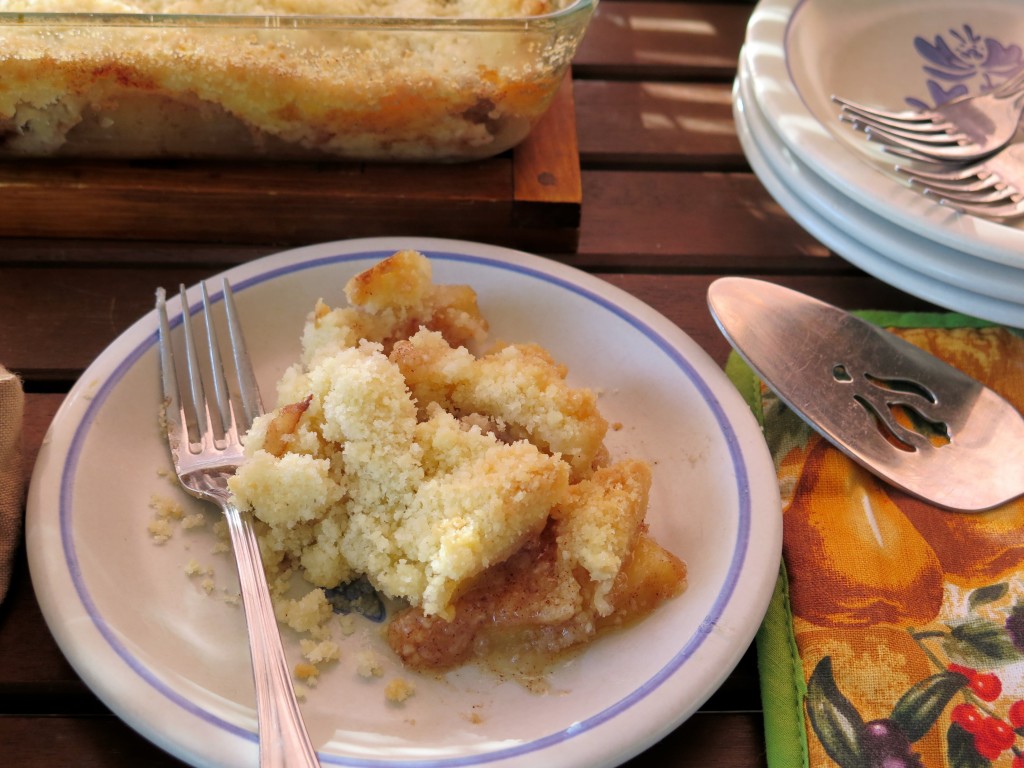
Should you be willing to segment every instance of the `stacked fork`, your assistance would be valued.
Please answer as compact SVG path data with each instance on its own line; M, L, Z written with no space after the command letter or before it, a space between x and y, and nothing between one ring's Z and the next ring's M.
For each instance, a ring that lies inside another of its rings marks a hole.
M1024 216L1024 145L1016 143L1024 113L1024 69L985 94L954 99L930 110L893 112L877 109L835 96L832 100L842 106L840 118L882 145L885 151L912 163L897 163L895 170L928 195L958 211L997 220L1004 220Z

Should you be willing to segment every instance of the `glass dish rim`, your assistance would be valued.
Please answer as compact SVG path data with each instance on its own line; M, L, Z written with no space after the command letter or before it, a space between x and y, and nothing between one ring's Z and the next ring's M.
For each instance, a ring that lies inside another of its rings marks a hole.
M0 28L109 27L150 28L158 27L213 28L244 28L269 30L308 29L406 32L410 31L489 32L522 32L556 29L594 11L600 0L575 0L563 9L540 15L498 18L444 17L394 17L342 16L311 14L191 14L115 12L34 12L0 11Z

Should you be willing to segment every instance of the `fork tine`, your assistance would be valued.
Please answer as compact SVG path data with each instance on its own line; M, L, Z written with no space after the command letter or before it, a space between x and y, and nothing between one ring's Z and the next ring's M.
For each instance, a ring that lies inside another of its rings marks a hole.
M959 132L953 133L944 131L933 133L903 131L865 123L857 127L873 139L920 151L927 151L937 148L965 146L970 142L965 135Z
M945 180L937 179L927 180L914 177L910 177L912 183L932 189L942 190L962 194L990 194L995 191L1002 191L1007 186L992 174L987 176L963 180Z
M245 420L243 431L247 431L255 418L264 412L259 389L247 350L246 344L234 299L233 291L228 280L224 278L222 284L224 300L228 323L228 328L239 385Z
M846 109L859 112L864 115L889 120L904 121L909 123L930 121L935 117L933 113L908 110L898 111L892 111L874 108L847 99L832 95L831 100Z
M931 171L909 167L897 164L893 169L897 172L916 179L932 181L961 181L977 177L981 178L981 174L987 175L983 163L977 163L965 167L940 171Z
M225 380L224 369L217 336L214 326L212 308L206 284L202 281L201 286L208 354L210 362L211 376L221 426L227 438L232 441L237 440L238 435L228 389Z
M1004 205L991 205L956 202L940 199L940 203L960 212L984 218L997 220L1018 218L1024 215L1024 199Z
M948 167L951 162L957 162L957 159L946 159L933 155L926 155L914 150L890 144L879 142L880 148L887 154L935 167Z
M862 126L870 126L883 128L894 131L900 131L913 136L935 134L948 135L949 130L955 128L949 121L937 122L933 120L915 121L898 120L875 116L844 107L839 116L841 121L850 123L863 130Z
M159 347L160 363L163 398L163 418L166 428L170 428L177 420L178 426L177 434L179 440L181 435L185 435L187 441L187 428L182 410L171 341L170 329L166 307L166 291L161 287L156 289L156 306L159 324Z
M1020 198L1020 194L1011 188L1005 187L981 190L938 188L933 186L924 188L924 194L953 202L972 204L992 204L1006 202L1017 202Z
M206 445L211 434L210 423L210 414L205 395L192 327L191 312L186 293L185 284L180 284L179 291L181 300L183 327L185 341L186 363L189 385L188 389L191 400L189 404L196 419L198 432L198 441Z
M976 164L969 167L953 169L947 169L943 171L931 171L895 165L893 171L908 178L912 183L932 187L963 191L976 191L1006 186L1005 182L997 175L988 170L984 164Z

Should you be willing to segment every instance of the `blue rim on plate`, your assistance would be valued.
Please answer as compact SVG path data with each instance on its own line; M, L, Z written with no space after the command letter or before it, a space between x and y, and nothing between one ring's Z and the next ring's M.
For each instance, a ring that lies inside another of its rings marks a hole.
M720 479L732 484L726 494L735 498L735 533L728 565L703 618L688 637L680 638L663 665L615 700L529 739L504 743L486 751L440 757L366 757L319 751L324 765L357 766L464 766L554 757L567 742L576 742L610 725L667 687L678 686L681 669L699 652L720 641L716 633L732 621L737 602L749 603L750 617L732 641L714 653L723 666L717 682L721 682L749 645L770 596L781 552L781 521L774 475L763 441L752 440L753 419L719 369L694 345L681 347L685 334L647 306L598 279L559 264L506 249L425 238L353 241L298 249L226 272L243 306L247 290L310 270L379 260L401 247L418 247L438 266L498 270L500 281L537 281L581 300L597 312L609 314L645 338L693 388L723 439L730 467L717 469ZM71 425L65 453L50 457L45 447L33 480L27 529L32 576L47 621L74 667L117 715L170 752L200 764L212 757L182 749L177 735L161 733L161 724L134 719L130 700L146 691L125 698L98 679L65 627L67 596L53 596L54 583L44 574L63 569L83 612L108 648L132 671L131 687L148 687L173 706L255 748L256 734L244 724L196 702L161 670L151 668L99 607L79 561L77 486L85 444L99 416L133 368L152 351L156 342L155 319L148 314L120 338L112 361L101 356L76 386L50 428ZM715 690L715 680L701 690L670 696L676 703L670 710L658 705L657 721L639 736L612 735L614 761L628 758L681 722ZM61 544L61 558L43 550L44 530L55 523L44 489L57 468L60 478L56 523ZM86 398L79 396L84 387L90 388ZM751 547L754 528L758 547ZM173 321L180 324L180 308Z

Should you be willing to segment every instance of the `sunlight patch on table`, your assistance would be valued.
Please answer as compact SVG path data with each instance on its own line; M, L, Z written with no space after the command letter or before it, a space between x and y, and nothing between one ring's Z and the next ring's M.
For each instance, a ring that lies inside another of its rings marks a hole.
M710 22L692 19L675 19L663 17L639 16L630 16L629 21L629 28L636 31L644 31L680 33L692 35L713 36L717 34L716 28Z

